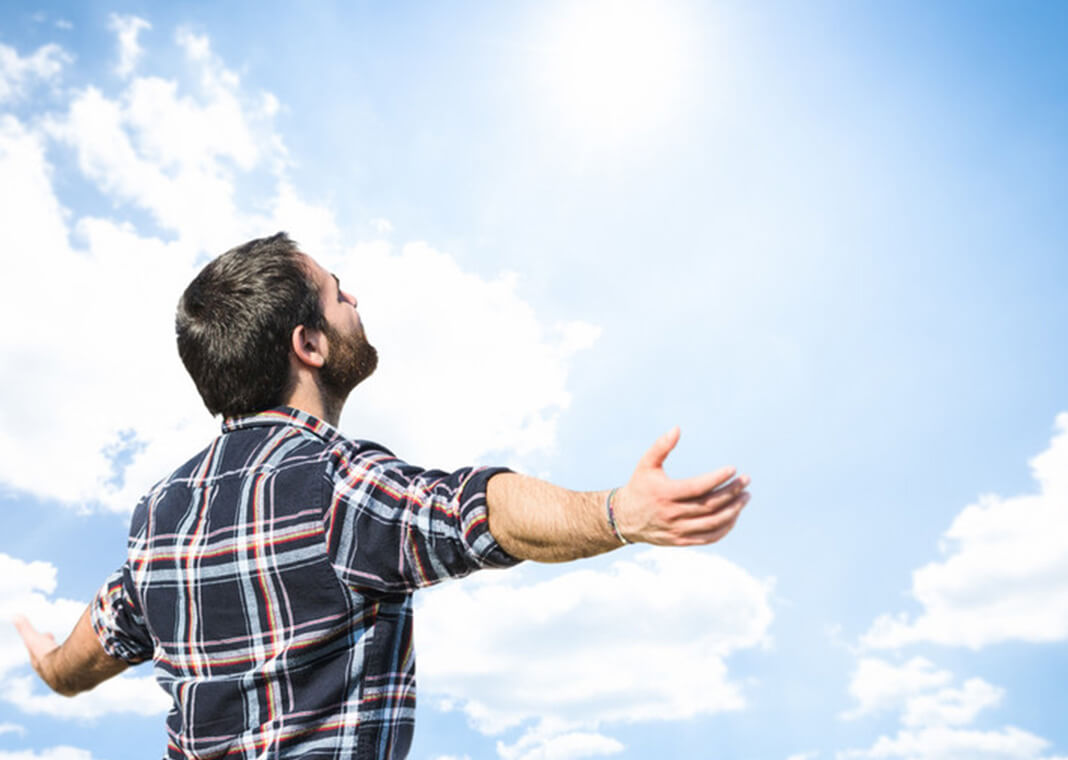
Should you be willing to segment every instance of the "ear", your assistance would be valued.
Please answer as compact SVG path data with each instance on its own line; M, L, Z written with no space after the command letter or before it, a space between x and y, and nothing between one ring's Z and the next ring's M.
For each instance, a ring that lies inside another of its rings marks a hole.
M328 347L326 338L323 332L303 325L297 325L291 335L291 348L296 359L302 364L312 368L321 368L325 363Z

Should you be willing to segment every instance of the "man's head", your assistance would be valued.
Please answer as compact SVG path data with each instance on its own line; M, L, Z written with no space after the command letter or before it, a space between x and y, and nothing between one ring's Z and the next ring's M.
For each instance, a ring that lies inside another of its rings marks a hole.
M230 250L207 264L182 294L176 313L176 333L179 353L209 411L226 417L255 413L287 402L296 379L293 368L295 330L325 336L326 360L317 369L321 390L340 406L351 389L374 370L377 358L374 348L367 343L355 309L355 299L341 292L337 281L297 248L284 232L270 237L253 240Z

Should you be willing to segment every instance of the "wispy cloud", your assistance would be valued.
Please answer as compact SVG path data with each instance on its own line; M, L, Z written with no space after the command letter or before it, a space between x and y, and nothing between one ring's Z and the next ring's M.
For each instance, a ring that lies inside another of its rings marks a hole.
M54 83L59 77L64 67L74 59L57 44L44 45L28 56L23 57L13 48L0 43L0 104L20 99L29 93L33 85L40 83Z
M139 36L142 31L151 29L151 25L148 21L132 15L121 15L112 13L109 18L109 28L116 33L119 51L119 59L115 68L117 74L121 77L127 77L132 74L144 52L139 42Z

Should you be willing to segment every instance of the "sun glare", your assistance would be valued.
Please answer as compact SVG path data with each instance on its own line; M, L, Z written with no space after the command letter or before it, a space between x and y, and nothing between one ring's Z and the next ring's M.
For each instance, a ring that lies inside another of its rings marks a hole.
M653 129L672 113L679 103L689 57L686 22L674 2L645 0L582 0L564 4L545 30L546 39L537 48L545 53L539 62L538 77L547 97L550 118L558 127L577 132L585 141L610 145Z

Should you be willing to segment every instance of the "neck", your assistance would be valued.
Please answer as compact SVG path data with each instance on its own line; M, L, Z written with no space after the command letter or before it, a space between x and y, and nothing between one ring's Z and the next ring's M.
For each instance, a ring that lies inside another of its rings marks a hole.
M321 395L321 403L322 413L319 417L337 429L339 425L340 416L344 405L344 399L338 400L326 395Z
M341 413L346 399L336 399L330 394L326 393L316 384L298 383L284 403L288 406L300 410L323 420L333 426L338 427Z

